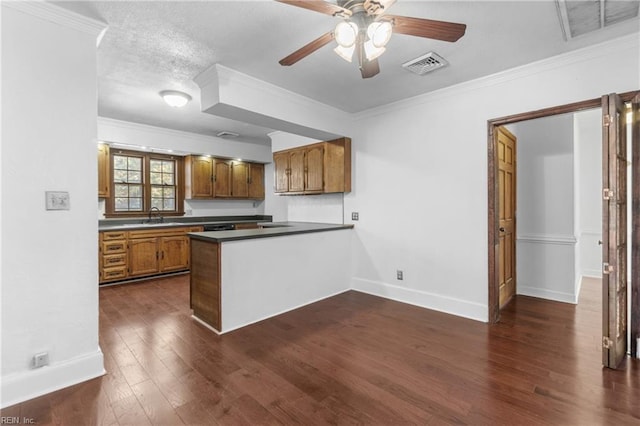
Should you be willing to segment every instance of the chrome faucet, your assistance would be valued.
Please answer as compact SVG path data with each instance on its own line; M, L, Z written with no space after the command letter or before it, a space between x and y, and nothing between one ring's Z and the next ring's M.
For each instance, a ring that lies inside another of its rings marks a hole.
M160 208L158 208L154 206L149 211L147 223L152 223L152 216L154 212L157 217L156 219L156 223L163 223L163 218L159 209Z

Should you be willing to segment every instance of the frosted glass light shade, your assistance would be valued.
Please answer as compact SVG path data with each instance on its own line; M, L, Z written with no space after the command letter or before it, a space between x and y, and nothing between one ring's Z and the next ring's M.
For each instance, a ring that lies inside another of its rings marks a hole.
M338 54L341 57L348 62L352 62L352 58L355 50L355 44L348 47L344 47L340 45L337 46L334 50L334 52Z
M177 91L172 91L168 90L160 92L160 95L168 105L177 108L185 106L188 102L192 99L191 96L185 93Z
M367 34L369 38L372 42L375 47L380 48L386 46L391 36L392 32L392 26L390 22L386 21L380 22L373 22L368 26L367 30Z
M343 47L350 47L354 45L357 37L358 31L358 26L354 22L342 21L336 25L334 32L334 36L338 44Z
M371 61L377 58L385 52L386 48L384 47L376 47L371 40L368 40L368 41L364 43L364 49L366 58Z

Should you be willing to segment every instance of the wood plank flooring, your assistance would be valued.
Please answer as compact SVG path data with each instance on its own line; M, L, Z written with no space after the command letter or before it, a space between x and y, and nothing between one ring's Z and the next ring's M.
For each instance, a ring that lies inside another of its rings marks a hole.
M441 425L612 425L640 424L640 362L627 359L624 370L616 371L601 368L600 333L600 286L597 280L585 283L578 306L519 296L503 311L501 323L493 326L359 293L348 292L219 337L189 318L188 275L100 289L100 340L108 375L4 409L0 415L32 418L39 424L74 425L223 425L320 424Z

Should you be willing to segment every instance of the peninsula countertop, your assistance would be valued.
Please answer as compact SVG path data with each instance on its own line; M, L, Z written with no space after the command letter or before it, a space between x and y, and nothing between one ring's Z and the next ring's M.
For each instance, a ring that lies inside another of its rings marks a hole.
M267 223L261 223L262 228L256 229L221 231L196 232L188 234L191 238L214 242L220 242L241 240L263 238L285 236L298 234L322 232L347 229L351 229L355 226L351 224L334 224L322 223L300 222L271 222Z

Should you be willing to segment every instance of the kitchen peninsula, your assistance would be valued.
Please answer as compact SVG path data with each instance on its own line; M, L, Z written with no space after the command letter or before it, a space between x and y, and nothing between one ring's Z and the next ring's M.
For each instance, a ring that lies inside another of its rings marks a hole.
M190 233L191 273L191 306L194 318L218 333L224 333L345 291L349 289L352 225L288 222L263 224L261 229Z

